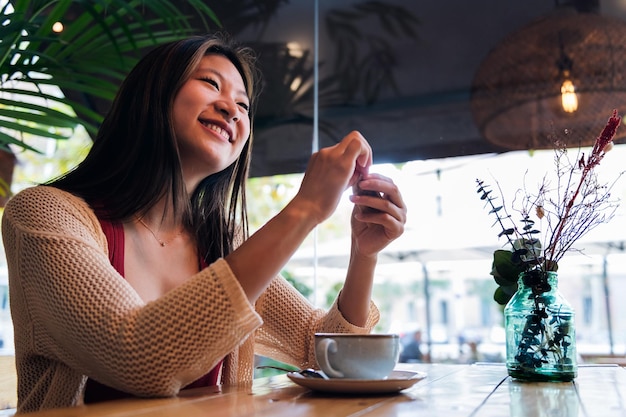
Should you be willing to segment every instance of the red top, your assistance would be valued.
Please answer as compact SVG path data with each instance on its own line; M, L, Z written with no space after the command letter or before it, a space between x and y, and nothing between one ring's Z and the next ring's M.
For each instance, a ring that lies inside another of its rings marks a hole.
M123 225L100 219L100 223L103 231L107 239L109 254L109 258L112 266L124 277L124 236ZM101 384L94 380L88 379L85 390L85 394L84 403L91 403L123 398L132 396L129 394ZM217 385L221 366L224 361L220 361L209 373L188 385L182 389L186 389ZM200 260L201 267L207 267L205 260Z

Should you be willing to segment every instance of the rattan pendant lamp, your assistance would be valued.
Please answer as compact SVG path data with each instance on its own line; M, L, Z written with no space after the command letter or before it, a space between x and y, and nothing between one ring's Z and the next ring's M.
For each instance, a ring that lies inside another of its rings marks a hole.
M509 150L554 148L556 138L569 146L591 146L615 107L622 116L626 113L626 22L599 14L598 0L579 0L565 4L558 4L550 14L530 23L506 37L486 56L474 76L471 94L471 111L479 130L488 141ZM626 137L626 130L622 130L616 142Z

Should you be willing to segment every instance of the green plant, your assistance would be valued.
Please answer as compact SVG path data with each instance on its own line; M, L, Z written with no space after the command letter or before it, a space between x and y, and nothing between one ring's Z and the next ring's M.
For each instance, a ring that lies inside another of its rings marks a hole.
M3 180L5 179L0 178L0 197L7 197L10 193L10 186L7 181Z
M506 304L517 289L517 281L521 272L538 271L537 273L527 274L534 295L538 296L548 290L546 279L547 271L557 271L559 261L573 246L576 241L598 225L609 221L612 217L618 202L611 199L611 185L600 184L594 170L613 146L613 139L622 119L614 111L587 158L580 150L575 160L570 159L565 145L557 141L555 145L555 175L554 182L550 182L550 176L546 174L537 192L530 192L526 189L520 190L521 198L514 200L522 203L514 209L521 215L521 229L517 227L505 205L496 203L498 198L492 194L492 190L484 181L477 179L477 192L489 208L489 213L496 217L496 224L501 230L498 237L506 237L510 249L495 250L491 273L498 285L493 298L500 304ZM546 233L542 235L541 231L535 227L536 222L531 216L546 225Z
M556 141L555 146L555 169L553 183L549 174L544 175L537 192L529 192L525 186L513 201L519 203L513 208L521 217L519 229L504 204L497 204L489 186L477 178L477 191L495 218L500 230L499 236L507 239L510 249L495 250L491 273L498 285L493 298L500 304L507 304L504 308L508 374L515 378L536 381L571 381L577 373L574 316L573 310L557 290L557 275L558 263L567 252L573 249L574 243L596 226L611 219L617 206L610 193L612 186L599 183L595 170L610 149L621 119L615 110L597 139L593 148L587 157L581 151L573 161L569 159L566 146ZM535 226L539 221L545 225L545 235Z
M75 127L82 124L93 137L104 115L94 110L87 101L94 100L110 101L114 96L118 85L146 48L194 34L213 23L217 26L219 21L203 0L189 0L184 11L172 0L16 0L0 2L0 69L1 73L0 118L0 148L9 149L9 144L31 151L39 152L24 139L29 135L59 140L70 138ZM59 23L63 25L62 31L55 31Z

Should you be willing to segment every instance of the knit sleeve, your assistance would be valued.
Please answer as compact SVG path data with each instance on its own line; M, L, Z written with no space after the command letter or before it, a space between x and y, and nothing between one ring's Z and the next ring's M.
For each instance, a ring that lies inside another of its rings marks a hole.
M3 236L7 258L16 336L16 354L21 358L32 356L47 358L117 389L140 396L164 396L176 394L180 388L203 375L261 325L261 318L255 311L224 260L219 260L158 300L145 303L111 265L107 256L106 240L92 211L82 200L54 188L39 186L20 192L10 200L3 216Z
M316 366L314 351L314 333L319 332L354 333L370 333L379 320L379 312L374 303L370 301L370 309L368 321L364 327L355 326L346 320L338 309L336 300L328 311L316 308L289 283L281 277L276 277L257 302L256 307L258 313L262 316L264 324L256 333L256 353L266 356L303 368Z

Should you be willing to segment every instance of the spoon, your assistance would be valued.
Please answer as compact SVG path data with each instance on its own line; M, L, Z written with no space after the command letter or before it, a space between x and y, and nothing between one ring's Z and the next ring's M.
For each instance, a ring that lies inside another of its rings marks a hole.
M295 372L307 377L311 378L315 378L328 379L326 375L319 371L314 370L310 368L307 369L297 370L290 369L277 366L267 365L262 365L255 367L258 369L274 369L289 372Z

